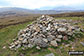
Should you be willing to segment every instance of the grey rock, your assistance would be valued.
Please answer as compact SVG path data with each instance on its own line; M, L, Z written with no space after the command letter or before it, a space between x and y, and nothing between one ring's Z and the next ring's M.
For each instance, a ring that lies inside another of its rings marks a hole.
M22 34L21 37L26 38L27 37L26 34Z
M68 37L67 36L63 36L63 40L68 40Z
M62 38L63 36L62 35L58 35L57 38Z
M47 40L50 41L51 41L56 38L54 37L56 36L49 35L48 37L47 35Z
M61 42L61 39L56 38L55 40L58 42Z
M39 46L35 47L39 50L41 49Z
M38 34L38 32L36 32L32 34L34 35L34 36Z
M75 27L73 26L71 26L72 30L75 30Z
M58 32L65 32L66 30L66 28L58 28Z
M84 29L80 29L80 31L84 32Z
M40 28L44 27L41 25L40 25L39 24Z
M19 44L15 47L17 49L18 48L22 46Z
M56 56L52 53L48 54L44 56Z
M57 25L54 26L56 30L58 27Z
M46 30L50 30L50 27L49 27L47 28L46 29Z
M84 43L82 42L79 43L84 46Z
M46 30L50 30L51 26L52 25L48 24L48 28L46 28Z
M61 50L63 47L60 47Z
M39 46L44 48L49 46L48 45L48 44L44 41L42 40Z
M22 53L20 53L19 56L26 56Z
M57 40L54 40L50 42L51 45L55 47L59 46L58 45L56 41Z
M25 38L20 37L17 39L21 41Z
M14 46L16 45L12 45L8 47L11 49L16 47Z
M20 36L22 34L23 30L21 30L18 32L18 36Z
M42 31L43 33L47 33L47 31L45 29L47 28L43 27Z
M67 44L66 46L65 44L65 47L69 47L70 45L71 44Z
M30 44L28 44L29 49L30 48L34 47L34 45Z
M25 39L21 42L23 43L27 43L27 39Z
M43 38L43 42L44 40L47 44L48 40L44 38Z
M73 32L70 32L66 34L72 36L73 34Z
M6 49L6 46L3 46L3 49Z
M42 18L46 17L44 16L46 15L42 15Z
M79 31L82 29L78 28L74 30Z

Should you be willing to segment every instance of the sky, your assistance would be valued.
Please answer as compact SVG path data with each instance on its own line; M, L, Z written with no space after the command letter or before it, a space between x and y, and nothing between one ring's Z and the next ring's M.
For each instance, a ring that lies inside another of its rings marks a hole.
M29 9L50 9L61 6L65 6L69 7L78 8L84 9L84 0L0 0L0 8L7 7L17 7Z

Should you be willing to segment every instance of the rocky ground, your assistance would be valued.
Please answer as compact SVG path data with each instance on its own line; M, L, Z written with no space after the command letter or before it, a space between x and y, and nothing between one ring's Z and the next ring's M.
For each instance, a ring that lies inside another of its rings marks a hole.
M2 29L0 29L0 56L48 56L46 55L50 56L48 55L57 56L69 56L68 51L83 51L84 49L84 36L83 35L84 33L80 31L81 32L77 33L74 39L73 38L67 41L65 40L60 39L63 40L61 42L57 42L58 46L56 47L51 46L53 45L46 47L48 48L44 48L40 47L41 49L40 50L36 49L36 46L32 48L26 47L23 46L23 45L20 47L18 49L16 48L12 48L13 50L10 50L9 47L9 46L11 42L15 43L12 41L16 40L18 40L16 39L20 37L17 37L17 35L20 29L21 31L21 29L24 30L28 27L26 26L30 24L32 25L32 21L28 21L27 23L20 24L8 26ZM69 21L70 25L74 26L78 26L83 32L84 26L84 17L57 17L53 20L57 19L56 20L66 19L64 20L70 21L70 23ZM78 56L82 56L84 55L80 55ZM39 19L42 17L38 18ZM17 50L15 50L13 49L15 49ZM76 54L75 56L77 56ZM82 34L79 34L80 33ZM78 36L79 35L81 36Z
M49 47L54 46L52 47L57 47L61 44L67 44L64 46L68 47L66 46L70 46L66 43L71 42L71 40L81 36L84 31L84 29L81 29L79 26L75 25L76 26L72 25L77 23L75 22L74 24L72 20L60 19L54 19L53 17L42 15L41 17L37 18L37 20L33 22L33 23L29 25L24 29L20 30L18 34L17 39L14 39L13 43L10 44L9 48L12 50L16 50L21 47L24 47L24 49L27 48L31 48L36 47L34 48L40 49ZM82 42L81 44L83 44ZM51 55L53 55L52 53ZM72 48L73 50L73 47Z

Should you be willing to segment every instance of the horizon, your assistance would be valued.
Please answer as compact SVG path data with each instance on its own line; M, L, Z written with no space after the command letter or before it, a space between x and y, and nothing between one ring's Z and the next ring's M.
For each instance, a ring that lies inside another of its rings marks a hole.
M46 10L59 9L64 9L62 8L66 9L79 10L84 10L84 0L73 0L75 1L71 0L39 0L41 1L37 0L1 0L0 3L0 8L11 7L15 7L20 8L29 9L36 10L34 9L41 10Z

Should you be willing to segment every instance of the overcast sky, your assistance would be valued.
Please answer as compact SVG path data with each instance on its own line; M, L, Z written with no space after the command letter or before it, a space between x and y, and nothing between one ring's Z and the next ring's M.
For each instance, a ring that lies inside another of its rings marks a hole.
M73 7L78 8L76 7L84 8L84 0L0 0L0 8L5 7L17 7L31 9L37 9L42 8L40 9L44 8L49 9L49 7L54 8L54 7L63 6Z

